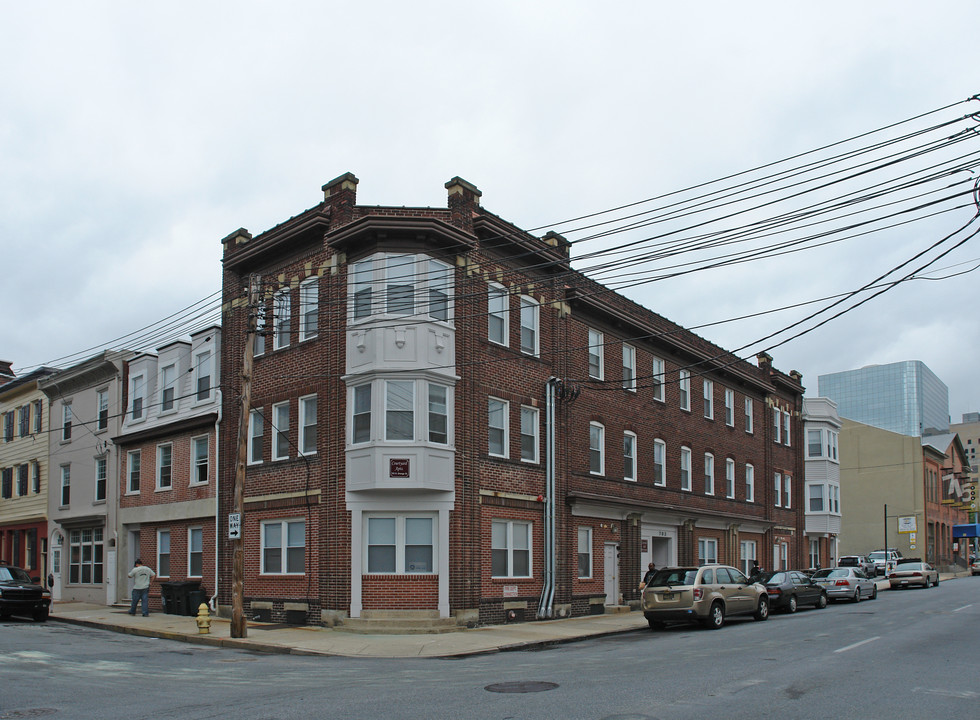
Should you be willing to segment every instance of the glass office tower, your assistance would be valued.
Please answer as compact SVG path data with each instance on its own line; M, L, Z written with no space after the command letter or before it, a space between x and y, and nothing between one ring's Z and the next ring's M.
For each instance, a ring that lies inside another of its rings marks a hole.
M883 365L875 365L853 370L818 376L819 396L830 398L837 403L840 416L879 428L905 435L920 437L935 432L949 432L949 402L947 386L921 361L904 361Z

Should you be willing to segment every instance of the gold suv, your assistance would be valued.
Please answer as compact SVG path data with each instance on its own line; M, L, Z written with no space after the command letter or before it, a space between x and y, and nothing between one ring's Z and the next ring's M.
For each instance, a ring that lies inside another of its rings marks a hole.
M724 625L726 617L733 615L750 615L760 621L767 620L769 613L769 601L767 592L764 586L749 581L742 572L731 566L712 564L699 567L660 568L642 592L642 609L651 629L660 629L668 622L700 622L710 629L718 629Z

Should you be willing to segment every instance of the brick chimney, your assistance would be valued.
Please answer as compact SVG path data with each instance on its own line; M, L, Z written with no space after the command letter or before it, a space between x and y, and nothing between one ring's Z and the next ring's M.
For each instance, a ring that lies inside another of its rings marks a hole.
M448 205L451 215L451 224L470 233L473 232L472 218L475 213L475 208L479 207L482 192L474 185L457 176L445 184L448 194Z
M0 386L14 379L15 378L15 374L12 368L12 361L0 360Z
M247 244L253 237L251 233L246 228L239 228L222 239L221 242L224 248L224 254L227 255L237 249L241 245Z
M771 371L772 367L772 356L765 352L760 352L762 353L757 354L757 363L759 368L767 372Z
M354 219L354 208L356 204L356 192L359 181L352 173L348 172L323 185L324 201L331 206L331 227L347 224Z

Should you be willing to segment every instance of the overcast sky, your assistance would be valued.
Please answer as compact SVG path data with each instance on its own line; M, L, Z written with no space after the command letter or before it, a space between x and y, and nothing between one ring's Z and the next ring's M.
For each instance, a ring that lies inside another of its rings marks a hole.
M790 156L967 99L980 91L975 56L980 5L973 2L610 2L210 2L79 2L4 3L0 39L0 238L4 308L0 321L0 356L23 370L110 343L219 291L221 238L243 225L255 235L320 202L322 183L349 171L359 177L359 204L446 206L445 182L457 174L481 188L483 207L522 227L544 232L563 220L656 196ZM978 270L939 281L906 283L771 353L778 369L802 371L808 395L817 395L817 375L879 363L921 359L949 386L952 421L980 408ZM853 290L971 219L967 208L918 229L876 233L872 239L645 284L624 293L687 328ZM738 348L803 317L806 308L696 330L729 350ZM980 263L980 236L936 263L950 275ZM975 101L952 110L961 115L980 110ZM573 253L602 248L583 242Z

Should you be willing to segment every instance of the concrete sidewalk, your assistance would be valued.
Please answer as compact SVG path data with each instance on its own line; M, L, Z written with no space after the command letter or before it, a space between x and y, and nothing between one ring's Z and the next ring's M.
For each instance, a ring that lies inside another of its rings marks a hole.
M52 606L50 621L97 627L123 633L270 653L359 657L451 657L526 649L646 629L648 624L641 612L616 612L600 615L480 627L442 634L384 635L353 634L316 626L301 627L279 624L247 622L246 638L231 638L229 619L213 616L209 634L199 634L195 617L152 613L149 617L131 616L124 607L110 607L82 603L60 602ZM967 572L942 574L941 581L971 575ZM877 581L879 592L888 590L888 581L881 578Z

